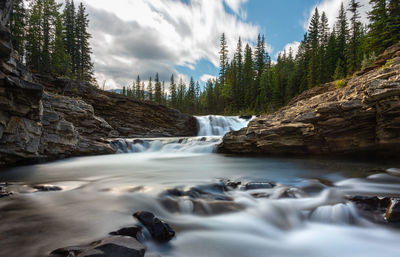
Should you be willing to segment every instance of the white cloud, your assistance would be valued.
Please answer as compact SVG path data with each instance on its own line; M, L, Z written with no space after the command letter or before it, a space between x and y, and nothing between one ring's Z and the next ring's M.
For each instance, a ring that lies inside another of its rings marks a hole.
M225 0L225 3L229 6L231 10L235 12L236 14L240 14L241 12L241 8L240 8L242 4L246 3L249 0Z
M196 63L202 59L208 60L215 66L219 66L219 39L221 34L225 32L230 55L233 55L239 35L244 42L255 40L259 31L258 27L242 20L236 15L226 12L223 1L236 13L240 13L241 7L247 0L192 0L188 3L174 0L83 0L88 10L90 22L89 30L93 37L91 43L95 65L95 74L100 84L106 78L107 84L113 87L122 87L130 81L135 79L138 74L147 79L156 72L160 72L160 78L167 81L172 73L178 75L173 65L183 66L193 69Z
M295 41L287 44L286 44L283 50L279 52L275 55L275 58L276 60L279 54L283 54L285 50L288 55L291 48L293 56L294 58L297 54L300 44L300 42L296 41Z
M323 0L318 4L313 6L308 12L305 20L303 24L304 29L307 31L311 20L311 18L314 13L316 7L317 7L320 15L325 12L330 26L332 29L338 15L342 1L346 10L347 10L349 6L350 0ZM364 24L368 24L368 17L367 12L371 10L369 0L358 0L362 6L359 10L361 18L361 20ZM350 14L348 13L347 17L349 18Z
M200 78L200 79L202 82L206 82L210 79L212 79L212 80L217 78L217 76L215 76L208 74L203 74Z

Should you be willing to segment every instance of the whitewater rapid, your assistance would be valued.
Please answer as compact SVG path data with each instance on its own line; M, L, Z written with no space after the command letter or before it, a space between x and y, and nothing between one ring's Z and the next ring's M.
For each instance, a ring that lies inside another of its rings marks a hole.
M111 141L112 145L116 148L118 153L152 153L157 152L166 154L177 153L210 153L214 152L216 145L222 142L222 137L227 133L231 131L241 130L239 129L246 127L252 118L247 119L236 116L227 116L209 115L207 116L200 116L196 117L199 129L197 137L182 137L160 138L130 139L118 139Z

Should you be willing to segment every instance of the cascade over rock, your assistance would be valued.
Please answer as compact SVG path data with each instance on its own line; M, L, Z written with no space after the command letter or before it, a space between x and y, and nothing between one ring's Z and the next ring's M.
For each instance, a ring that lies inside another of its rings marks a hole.
M329 154L346 155L358 154L363 155L369 153L373 155L394 156L400 156L400 42L386 50L378 59L374 65L346 80L343 88L336 88L334 82L319 86L304 92L295 98L285 107L272 114L262 116L251 121L247 127L227 134L219 146L218 151L223 153L277 155L325 155ZM389 65L384 64L390 59Z
M196 118L154 103L138 101L127 97L102 91L87 83L62 79L56 79L46 76L33 75L23 64L19 62L18 54L13 50L9 22L13 4L12 0L2 0L0 4L0 166L43 160L57 159L72 156L115 153L116 149L105 139L111 137L154 136L195 136L197 132Z

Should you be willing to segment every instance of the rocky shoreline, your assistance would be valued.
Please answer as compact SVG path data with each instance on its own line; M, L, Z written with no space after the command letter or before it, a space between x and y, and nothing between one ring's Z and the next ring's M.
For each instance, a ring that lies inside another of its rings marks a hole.
M351 78L322 85L304 92L291 101L287 106L270 115L263 115L251 121L247 128L226 134L218 148L219 153L271 155L334 155L351 156L355 155L364 156L396 157L400 156L400 42L386 50L372 66L356 74Z
M0 8L0 153L0 167L14 165L59 159L73 156L94 155L115 153L116 151L106 139L110 138L125 137L196 136L197 132L197 123L194 117L155 103L135 100L124 96L103 91L87 83L62 79L56 79L49 77L31 74L25 66L18 61L18 55L13 49L11 41L11 35L8 25L13 1L1 1Z

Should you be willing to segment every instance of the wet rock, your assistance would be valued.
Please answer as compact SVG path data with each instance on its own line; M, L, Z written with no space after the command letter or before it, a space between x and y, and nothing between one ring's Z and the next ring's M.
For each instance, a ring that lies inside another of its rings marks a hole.
M316 179L308 179L300 182L297 186L300 189L307 193L312 195L320 193L322 191L327 188L327 186Z
M245 190L249 190L266 189L270 189L276 186L274 183L268 182L250 182L246 184L241 189Z
M156 217L152 213L145 211L136 212L136 213L132 215L139 220L143 225L143 226L147 228L154 240L158 241L159 242L167 242L171 240L175 235L175 232L166 222L162 221Z
M137 233L140 232L140 228L138 227L129 227L125 228L122 228L116 231L108 233L111 235L118 236L128 236L130 237L137 238Z
M57 186L51 185L37 185L32 187L37 190L42 192L55 191L61 191L62 189L62 188Z
M238 188L241 184L241 182L239 181L235 181L225 180L227 181L223 181L223 182L226 186L228 190L230 190Z
M93 243L89 246L81 246L61 248L56 250L51 253L51 256L64 257L69 257L73 256L80 257L119 257L143 257L145 254L145 247L134 238L114 236L105 239L98 242Z
M0 189L0 198L7 197L13 195L13 193L11 192L4 191Z
M248 120L252 118L252 115L240 115L239 118L241 119Z
M159 197L188 197L192 199L216 200L222 200L231 201L232 199L226 193L229 188L225 183L221 181L220 183L209 184L205 185L200 185L192 187L186 190L182 188L176 188L168 189L161 193ZM234 186L234 182L229 185ZM235 186L240 184L240 183Z
M240 154L275 155L341 155L365 157L367 155L373 156L400 157L400 107L399 103L400 91L400 62L395 61L385 69L379 69L388 59L399 60L400 50L400 42L386 50L378 59L379 64L367 72L363 72L344 81L346 85L339 89L335 88L335 83L333 82L318 86L308 90L296 97L286 106L272 114L262 115L252 120L247 127L237 131L233 131L225 135L222 142L218 147L218 152Z
M387 208L385 215L385 219L389 222L400 222L400 199L391 199L390 203Z
M375 196L351 196L353 197L349 197L349 200L354 203L360 215L369 220L379 223L386 223L384 216L389 205L391 201L391 199L386 197L380 198L379 198Z

